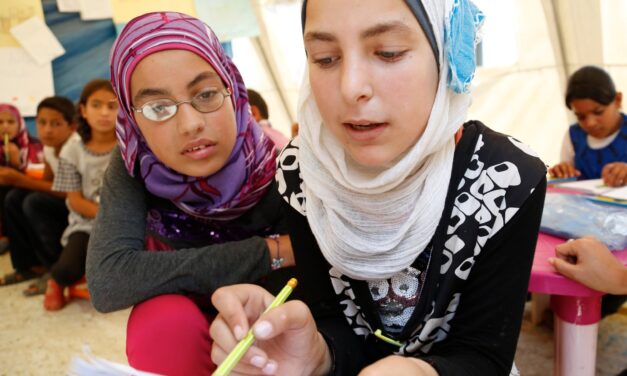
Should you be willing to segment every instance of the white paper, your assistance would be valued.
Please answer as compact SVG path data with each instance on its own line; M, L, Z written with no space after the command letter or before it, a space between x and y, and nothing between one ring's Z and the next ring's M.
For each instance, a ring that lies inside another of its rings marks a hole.
M17 39L20 44L31 56L39 65L50 63L53 59L62 55L66 52L52 32L41 18L34 16L11 28L10 33Z
M113 14L112 8L110 0L79 0L80 5L81 19L84 20L95 20L112 18Z
M627 201L627 186L624 186L619 188L615 188L609 191L602 194L603 196L612 198L614 199L623 200Z
M51 63L39 65L35 62L23 48L15 47L9 48L0 48L0 80L0 102L9 103L17 106L23 116L35 116L37 105L43 98L54 95L54 90L52 68Z
M582 180L558 184L559 187L563 188L576 190L585 193L599 195L604 193L610 189L609 187L605 186L602 179L591 179L589 180Z
M88 346L83 346L83 355L74 357L71 364L68 373L71 376L131 376L160 376L157 374L138 370L126 365L109 361L105 359L94 356Z
M620 200L627 200L627 186L617 188L609 187L604 184L602 179L591 179L589 180L583 180L558 184L560 188L572 189L582 193L593 195L602 196Z
M80 12L81 8L80 5L79 0L57 0L57 5L59 12Z

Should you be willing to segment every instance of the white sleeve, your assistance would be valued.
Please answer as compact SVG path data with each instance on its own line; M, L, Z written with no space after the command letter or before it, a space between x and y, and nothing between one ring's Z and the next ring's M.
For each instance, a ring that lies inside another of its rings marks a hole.
M567 129L564 136L561 148L560 157L560 162L571 162L574 166L575 160L575 154L571 139L570 138L570 133Z

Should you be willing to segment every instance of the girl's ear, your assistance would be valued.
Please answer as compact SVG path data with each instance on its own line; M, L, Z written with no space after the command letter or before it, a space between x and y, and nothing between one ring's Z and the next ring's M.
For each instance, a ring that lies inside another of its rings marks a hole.
M262 118L261 113L258 107L254 105L250 105L250 107L252 114L253 118L258 122L263 119Z
M615 98L614 102L616 103L618 108L621 108L622 100L622 92L617 92Z

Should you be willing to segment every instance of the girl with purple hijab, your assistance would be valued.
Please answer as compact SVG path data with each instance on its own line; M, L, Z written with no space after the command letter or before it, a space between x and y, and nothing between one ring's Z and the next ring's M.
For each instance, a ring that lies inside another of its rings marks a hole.
M276 149L251 116L245 86L238 71L209 27L191 16L173 12L158 12L143 15L131 20L120 34L111 51L111 80L120 104L116 130L120 153L112 158L103 186L101 208L90 244L87 262L87 276L93 304L99 311L108 312L134 305L127 327L127 354L131 365L139 369L162 374L209 374L214 367L210 358L211 344L208 332L213 310L208 297L220 286L236 283L256 283L265 277L266 286L282 286L282 278L270 270L293 264L289 237L285 233L280 201L274 181Z

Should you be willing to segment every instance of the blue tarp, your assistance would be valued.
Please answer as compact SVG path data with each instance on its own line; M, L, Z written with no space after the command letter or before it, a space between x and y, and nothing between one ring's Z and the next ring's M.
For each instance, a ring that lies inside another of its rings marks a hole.
M83 86L93 78L109 78L108 62L110 49L116 37L116 31L111 19L94 21L84 21L80 19L80 13L62 13L58 11L56 0L42 0L42 4L46 23L62 45L66 53L53 61L52 65L55 94L68 97L73 101L77 102ZM34 118L26 118L30 133L35 135Z

